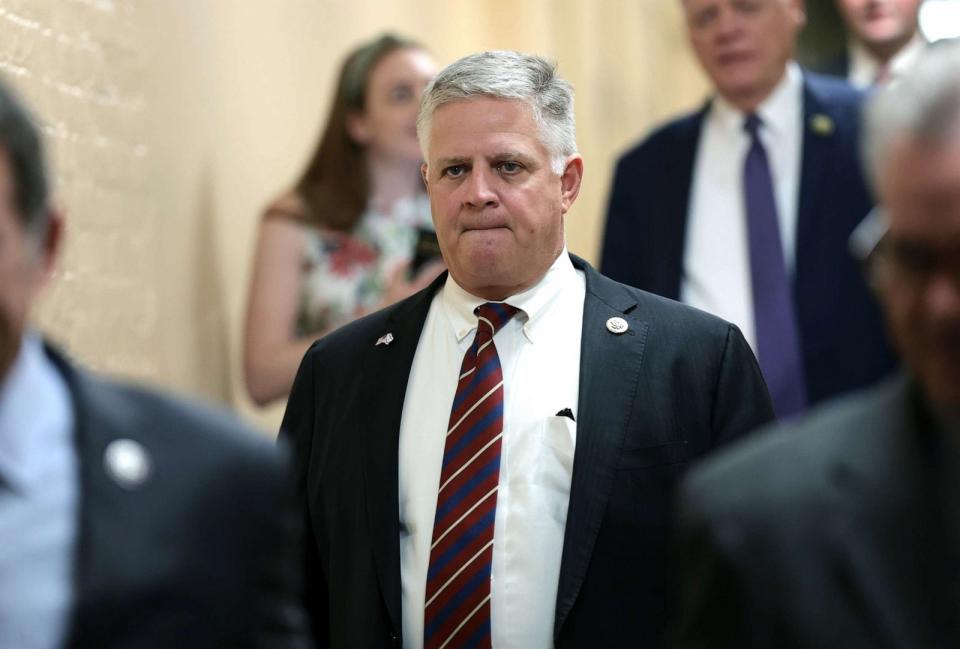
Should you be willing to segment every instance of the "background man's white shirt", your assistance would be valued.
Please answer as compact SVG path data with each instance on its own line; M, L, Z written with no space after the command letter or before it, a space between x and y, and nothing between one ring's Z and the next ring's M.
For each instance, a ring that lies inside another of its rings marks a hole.
M847 79L853 85L859 88L868 88L876 83L880 67L879 63L863 45L856 41L851 41L848 45L849 62ZM918 34L891 59L886 77L892 79L905 73L918 59L927 45L925 40Z
M53 649L63 646L73 599L73 568L76 548L79 492L78 459L74 442L74 415L68 389L63 378L46 355L38 338L28 334L24 339L17 359L0 387L0 649Z
M681 301L737 324L747 341L755 351L756 342L743 183L743 168L751 137L742 129L746 115L718 96L714 101L703 123L692 180L680 297ZM790 63L782 80L756 111L763 123L759 136L765 148L773 178L781 238L788 274L793 275L804 122L802 73L796 63Z

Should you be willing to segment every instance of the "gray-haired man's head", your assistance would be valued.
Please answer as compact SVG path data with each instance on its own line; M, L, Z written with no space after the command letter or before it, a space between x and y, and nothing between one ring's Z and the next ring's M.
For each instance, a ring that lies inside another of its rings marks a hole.
M575 129L573 89L569 83L557 75L555 65L540 57L511 51L488 51L465 57L446 67L428 86L423 95L417 129L424 157L428 158L431 122L436 109L448 103L482 97L517 100L529 105L541 130L543 143L551 153L552 167L559 173L566 157L577 152Z
M564 218L578 195L584 164L575 147L572 91L569 84L556 76L554 67L541 58L512 52L487 52L463 58L444 69L424 92L418 125L425 161L421 169L441 250L453 281L472 295L495 302L533 288L545 275L565 248Z
M932 46L908 74L878 91L869 104L866 116L865 157L888 230L872 256L872 275L886 313L891 334L907 366L933 405L960 418L960 43Z

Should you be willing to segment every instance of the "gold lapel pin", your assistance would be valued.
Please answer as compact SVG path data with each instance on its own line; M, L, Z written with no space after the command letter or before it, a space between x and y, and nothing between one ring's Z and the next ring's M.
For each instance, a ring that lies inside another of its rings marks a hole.
M810 126L815 134L823 136L828 136L832 134L835 128L833 120L827 115L820 113L812 116L810 120Z

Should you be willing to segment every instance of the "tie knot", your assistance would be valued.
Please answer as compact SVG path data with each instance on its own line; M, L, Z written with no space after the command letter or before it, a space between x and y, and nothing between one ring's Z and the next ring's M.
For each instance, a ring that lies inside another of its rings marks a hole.
M753 138L756 139L757 135L762 124L761 118L755 113L751 113L746 116L743 127L745 131Z
M475 309L478 319L478 336L482 332L492 338L500 328L504 325L517 313L518 309L505 303L499 303L489 302L481 305Z

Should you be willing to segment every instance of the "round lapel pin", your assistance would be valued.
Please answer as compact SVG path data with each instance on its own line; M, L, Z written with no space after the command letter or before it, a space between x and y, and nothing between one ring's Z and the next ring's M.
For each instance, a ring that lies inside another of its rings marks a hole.
M111 442L107 447L104 454L104 467L110 477L123 488L133 489L144 483L150 476L152 469L152 465L149 455L144 447L138 442L128 439L118 439Z
M623 334L628 330L629 326L626 320L620 317L611 317L606 322L606 327L611 333L618 334Z

